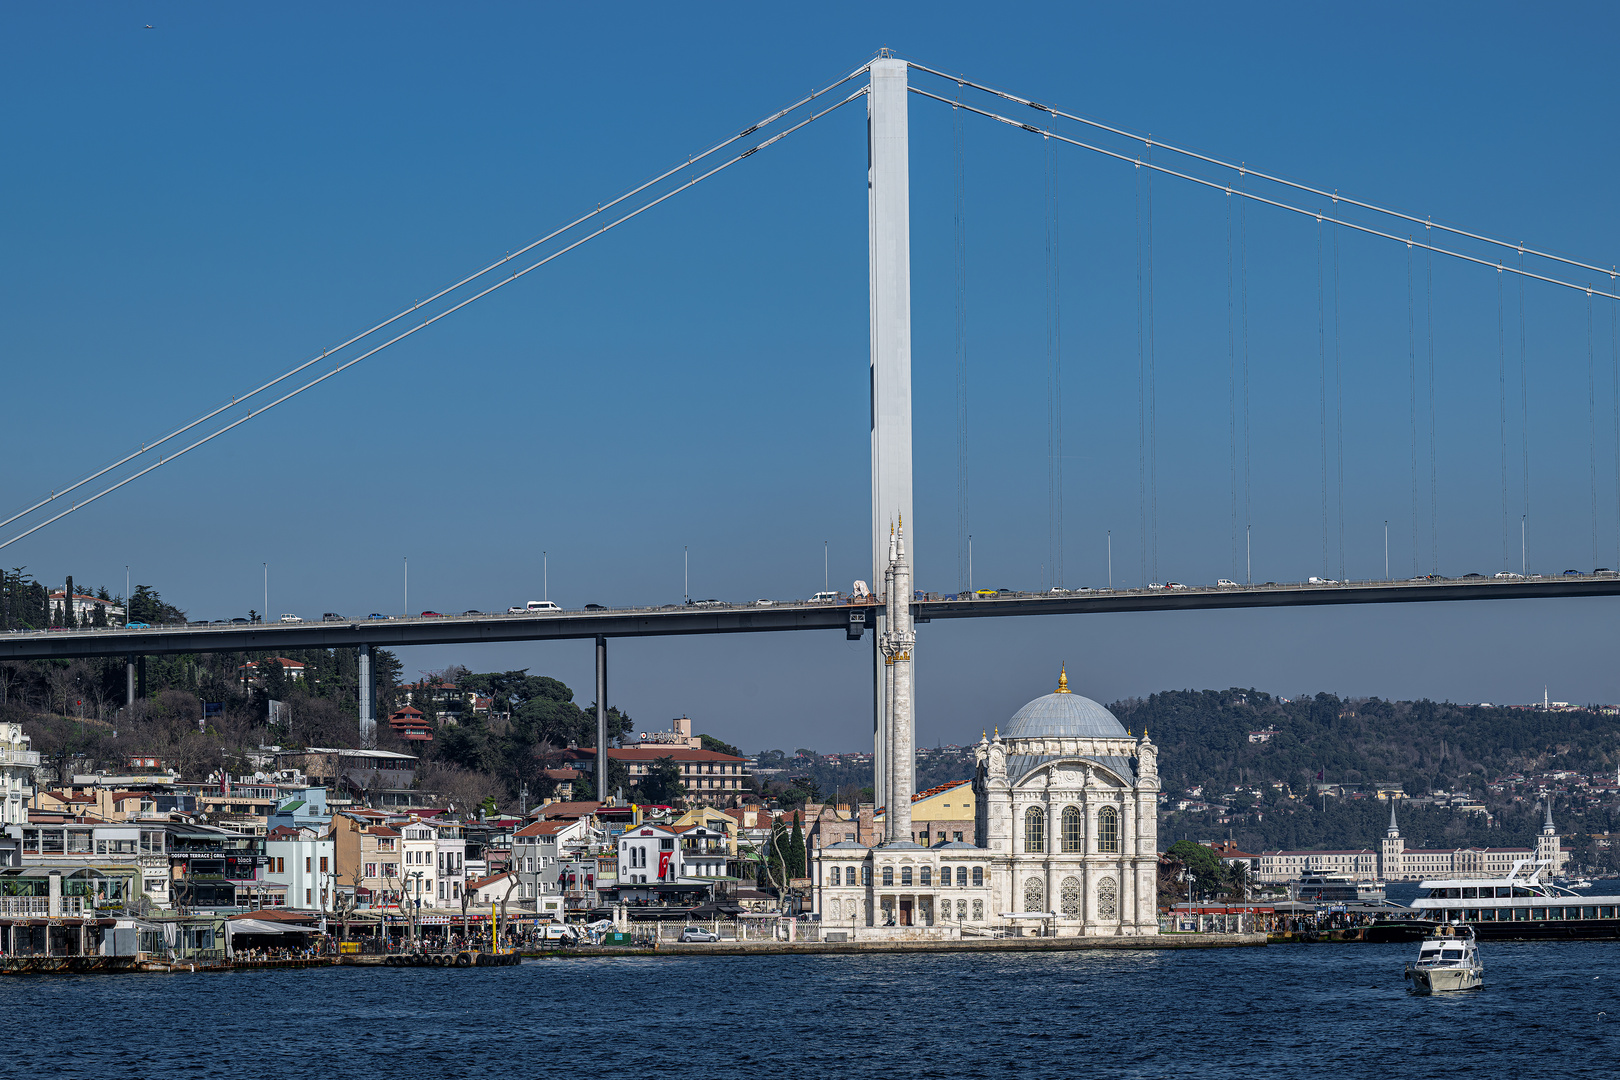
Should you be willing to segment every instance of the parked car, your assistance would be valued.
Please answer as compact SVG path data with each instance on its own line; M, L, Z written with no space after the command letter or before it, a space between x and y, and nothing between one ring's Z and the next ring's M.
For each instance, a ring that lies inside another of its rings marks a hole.
M541 940L550 942L575 943L579 937L579 933L574 927L557 923L550 923L539 928Z
M716 942L720 940L718 935L707 929L699 927L685 927L679 938L679 942Z
M282 614L279 621L282 623L299 623L303 621L300 617L294 614Z

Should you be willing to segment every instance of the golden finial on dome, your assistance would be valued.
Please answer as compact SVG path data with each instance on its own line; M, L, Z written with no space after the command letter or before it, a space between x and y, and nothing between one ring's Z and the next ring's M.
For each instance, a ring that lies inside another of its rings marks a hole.
M1056 693L1065 694L1070 693L1068 686L1066 674L1066 664L1060 667L1060 677Z

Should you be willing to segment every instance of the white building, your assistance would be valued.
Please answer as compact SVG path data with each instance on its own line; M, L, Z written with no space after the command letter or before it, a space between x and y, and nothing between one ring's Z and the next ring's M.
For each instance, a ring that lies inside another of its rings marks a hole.
M336 839L311 826L280 826L267 833L265 849L268 860L264 881L267 887L284 896L284 906L295 909L329 911L334 908L335 892L334 872Z
M463 886L467 875L465 854L466 846L464 826L459 822L438 822L436 826L436 868L438 876L435 893L437 906L460 907Z
M27 810L35 791L35 778L40 765L39 754L31 749L31 740L19 723L0 723L0 826L27 823Z
M847 841L817 851L813 892L824 930L856 940L890 937L937 937L1021 926L1056 936L1128 936L1157 934L1157 749L1145 734L1134 738L1101 704L1070 692L1063 671L1056 692L1033 700L1012 716L1005 733L983 738L976 749L975 844L947 841L927 847L895 838L872 848Z
M431 823L414 819L399 825L401 858L400 877L403 884L401 907L413 906L419 897L421 907L436 907L438 836L438 829Z

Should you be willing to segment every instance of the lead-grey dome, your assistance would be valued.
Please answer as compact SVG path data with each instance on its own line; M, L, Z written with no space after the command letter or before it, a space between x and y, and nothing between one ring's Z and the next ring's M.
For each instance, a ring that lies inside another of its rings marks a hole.
M1127 736L1127 731L1111 712L1096 701L1068 691L1066 673L1060 677L1060 691L1033 700L1017 711L1008 723L1003 737L1010 739L1052 737L1110 738Z

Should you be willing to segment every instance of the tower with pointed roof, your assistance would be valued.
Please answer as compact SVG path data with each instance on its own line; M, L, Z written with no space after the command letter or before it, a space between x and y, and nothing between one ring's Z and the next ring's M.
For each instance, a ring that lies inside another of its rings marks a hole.
M1536 839L1536 859L1545 863L1546 868L1544 872L1550 876L1555 876L1563 873L1566 856L1561 847L1561 838L1557 832L1552 817L1550 794L1545 801L1545 819L1540 833Z
M1391 798L1390 818L1385 837L1380 844L1380 859L1378 876L1385 881L1405 879L1406 873L1404 840L1400 833L1396 817L1396 799Z

